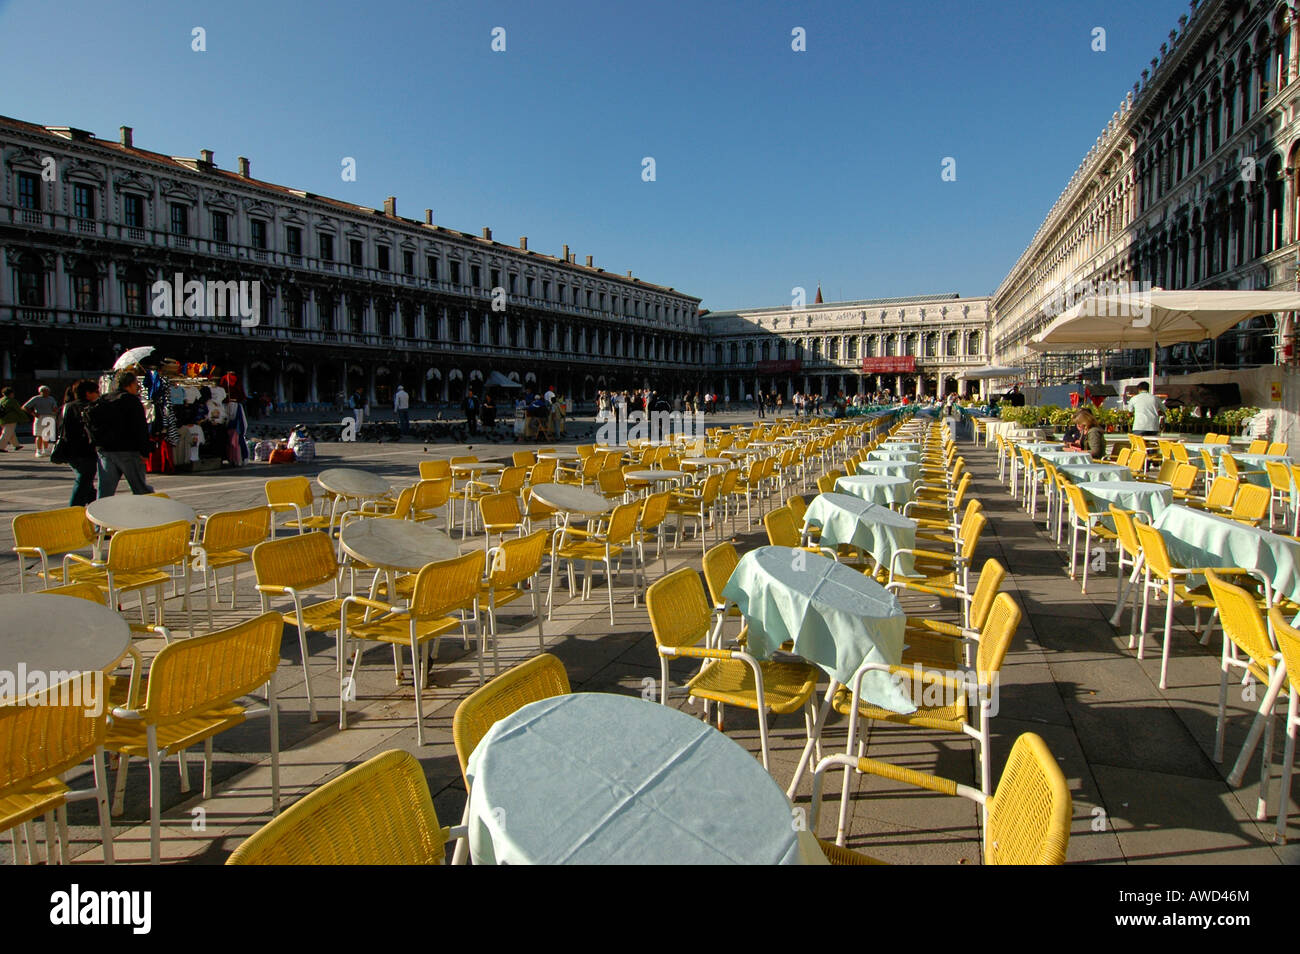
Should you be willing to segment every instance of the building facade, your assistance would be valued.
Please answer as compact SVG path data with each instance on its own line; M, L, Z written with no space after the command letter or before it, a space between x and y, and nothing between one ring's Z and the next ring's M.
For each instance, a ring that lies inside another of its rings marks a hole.
M401 382L416 401L458 401L465 388L496 371L524 384L589 399L598 388L653 386L678 392L697 387L705 352L698 316L699 299L662 286L579 263L566 245L560 257L495 242L487 228L478 236L435 225L428 209L422 221L399 217L391 196L383 209L371 209L254 179L247 159L239 158L237 171L219 169L207 149L196 159L170 157L136 148L128 126L115 143L83 131L0 118L0 375L5 381L66 378L104 369L126 348L152 344L160 356L214 364L241 374L249 391L261 391L279 401L332 403L359 387L383 404ZM161 284L242 282L257 290L257 324L205 307L172 307Z
M829 395L869 393L888 390L895 395L938 396L971 390L970 384L958 382L962 371L989 364L989 298L947 294L826 303L797 308L786 307L705 313L700 321L708 338L709 388L729 400L742 400L753 393L774 391L788 398L795 392Z
M1100 358L1098 352L1040 356L1024 347L1075 294L1118 281L1122 287L1296 290L1299 244L1297 205L1300 198L1300 92L1297 58L1300 29L1293 6L1276 0L1200 0L1184 15L1089 151L1020 258L993 295L993 350L999 363L1025 366L1046 384L1067 380ZM1161 348L1158 365L1162 374L1293 361L1294 315L1256 317L1215 341ZM1146 367L1146 352L1126 352L1108 361L1110 373L1120 375Z

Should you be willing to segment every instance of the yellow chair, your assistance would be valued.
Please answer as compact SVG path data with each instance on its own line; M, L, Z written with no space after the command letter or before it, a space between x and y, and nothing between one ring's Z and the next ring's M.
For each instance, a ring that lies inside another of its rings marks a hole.
M537 522L548 524L554 520L556 513L555 509L544 503L533 495L533 490L532 486L527 486L522 490L523 512L526 530L531 530Z
M740 557L734 544L729 541L724 541L709 549L703 557L703 573L712 605L717 621L708 643L711 646L721 646L725 621L730 618L743 619L739 607L723 596L723 590L739 562Z
M667 490L647 495L642 501L635 539L638 551L638 558L643 569L647 566L645 551L645 544L652 539L656 542L656 558L662 557L665 572L667 568L667 558L663 543L663 526L666 520L671 500L671 492Z
M798 549L805 549L811 552L818 553L831 559L839 559L836 550L818 546L804 546L800 529L794 518L793 512L787 505L769 511L762 519L771 546L781 546ZM857 551L852 551L855 556Z
M830 493L834 491L837 481L845 475L839 470L832 470L816 478L816 484L819 493Z
M490 549L494 536L504 542L506 535L512 533L521 537L524 531L524 518L518 494L513 492L503 492L484 495L478 498L477 504L484 531L484 545L485 553Z
M447 841L464 839L465 829L440 827L423 767L412 754L395 749L377 755L317 788L249 837L227 860L226 865L444 865Z
M661 663L660 703L666 705L670 694L669 659L685 657L703 660L701 670L685 684L689 697L719 703L718 726L722 729L724 705L734 705L757 712L763 766L769 767L767 713L788 714L804 708L806 728L811 738L812 714L810 701L816 688L819 670L802 661L760 661L748 653L708 646L714 616L697 570L685 566L659 580L647 590L647 607Z
M1186 502L1191 495L1192 489L1200 472L1199 468L1189 462L1176 462L1177 465L1171 480L1172 495L1176 502Z
M909 665L916 663L934 668L953 669L970 664L973 658L972 647L976 644L1006 575L1006 568L997 559L989 558L983 565L971 597L968 615L969 623L963 626L923 616L907 616L906 620L902 664Z
M1072 580L1076 578L1078 550L1078 539L1081 531L1084 536L1083 561L1083 572L1081 584L1081 593L1086 594L1089 571L1092 560L1092 541L1094 537L1106 541L1116 541L1116 532L1104 524L1105 514L1092 511L1084 492L1074 483L1066 482L1063 487L1070 510L1069 523L1071 534L1071 551L1069 575Z
M667 513L676 517L676 532L674 536L674 546L680 546L683 534L683 520L697 522L699 530L698 536L702 554L707 545L707 532L710 519L715 516L714 512L721 489L722 475L713 473L704 479L703 484L695 488L675 491L671 491ZM721 530L714 519L715 530Z
M1289 454L1289 444L1285 442L1274 442L1269 444L1266 453L1270 455L1284 456Z
M512 453L512 464L515 466L522 466L527 468L537 463L537 457L535 452L531 451L516 451Z
M415 485L414 493L411 503L411 519L417 522L428 522L438 519L440 510L446 509L444 526L450 527L450 514L449 503L452 486L451 476L422 479Z
M584 530L570 526L555 531L552 542L550 574L548 588L548 619L553 605L555 575L561 559L567 562L570 596L575 591L574 562L580 560L585 563L583 587L583 600L590 596L592 564L598 561L604 564L611 625L615 622L614 615L614 567L616 563L621 567L622 553L630 548L633 559L633 606L637 605L641 582L634 539L641 508L640 502L617 505L609 514L605 532Z
M342 570L329 535L317 530L297 536L268 541L255 547L252 554L256 585L264 612L271 608L270 599L274 596L289 596L293 603L292 611L281 614L284 622L297 628L310 720L316 722L317 712L311 680L310 661L306 635L309 630L330 633L338 628L340 611L343 605L339 583ZM332 587L333 597L311 604L304 604L304 595L326 586ZM364 616L364 610L356 607L358 617Z
M526 596L530 597L533 615L536 621L539 651L545 648L538 578L548 546L549 531L542 529L513 540L506 540L487 554L488 573L479 593L479 604L485 607L488 625L488 635L492 643L494 675L499 672L497 640L498 635L497 618L498 609ZM482 684L482 657L480 653L480 684Z
M105 862L113 863L113 846L109 807L109 789L103 753L107 721L105 690L101 673L82 673L47 689L37 697L29 696L0 705L0 832L23 826L27 833L27 862L33 861L29 822L44 815L47 860L53 861L52 831L57 823L61 862L70 863L66 802L91 797L96 798ZM93 762L95 788L73 792L59 777L89 759ZM18 861L18 839L14 836L14 857Z
M409 601L404 605L393 605L365 597L347 596L341 602L338 626L338 658L340 666L339 729L346 729L347 701L355 696L355 672L361 656L359 648L352 657L351 671L346 674L350 640L381 643L411 649L418 745L424 745L422 690L427 678L430 640L434 643L433 656L437 657L437 641L446 633L458 629L468 638L467 620L456 614L470 611L477 620L477 601L484 563L482 555L475 551L455 558L426 565L418 572ZM377 610L385 615L359 620L348 611L365 609Z
M194 546L195 568L203 575L210 629L213 625L213 590L217 589L217 598L219 602L218 573L221 569L231 568L231 609L236 607L239 566L251 563L251 548L271 537L273 512L268 505L240 510L220 511L210 514L204 524L201 540ZM212 575L210 584L208 578L209 570Z
M964 622L969 629L969 606L970 602L969 569L988 519L982 511L971 516L960 548L955 554L923 549L899 549L894 553L889 570L889 578L886 588L892 590L903 588L916 592L958 599L963 602ZM897 569L899 559L904 554L912 554L914 566L912 575L901 576Z
M1237 479L1227 476L1219 476L1213 478L1204 500L1189 499L1184 502L1188 505L1200 509L1225 515L1230 511L1235 500L1239 484Z
M986 819L983 841L983 862L988 865L1061 865L1066 861L1073 805L1066 778L1045 742L1035 733L1023 733L1013 745L995 792L991 795L953 781L871 759L839 755L822 759L814 776L812 830L816 830L825 772L841 766L942 794L965 797L982 806ZM885 863L832 842L818 841L831 865L869 865Z
M420 480L438 480L451 478L451 459L430 459L418 462Z
M528 483L534 485L553 482L556 474L557 462L554 458L540 459L528 470Z
M168 644L154 658L148 676L124 706L115 708L104 748L120 753L115 810L120 812L129 758L145 757L149 764L150 812L150 858L154 865L160 861L161 764L169 754L180 753L201 742L204 746L203 797L211 798L213 737L244 722L251 715L269 714L271 731L271 781L273 814L279 812L279 733L275 681L284 622L277 613L265 613L252 620L216 632ZM250 709L236 701L266 686L266 708Z
M850 717L845 755L852 757L855 741L859 744L858 757L862 756L863 740L859 740L858 721L864 719L956 733L975 740L981 780L980 792L991 793L991 742L990 721L997 710L996 688L1001 666L1022 617L1021 611L1009 593L998 593L994 599L976 645L973 666L956 671L899 665L891 666L865 665L856 673L851 686L840 686L832 699L837 712ZM886 669L912 698L917 707L913 713L904 714L873 705L862 698L861 685L863 677L868 671ZM847 827L849 774L845 772L837 843L842 843ZM976 725L971 724L971 710L977 712Z
M1280 844L1286 844L1290 802L1291 780L1294 764L1297 732L1300 728L1300 673L1300 631L1291 626L1279 606L1269 610L1269 621L1285 666L1275 669L1275 683L1285 677L1288 700L1285 725L1286 739L1281 780L1280 800L1275 839ZM1271 699L1266 697L1260 711L1271 714L1273 701L1283 689L1282 685L1270 686ZM1243 770L1253 748L1252 743L1248 740L1238 764ZM1257 740L1261 725L1258 717L1251 731L1251 737Z
M1241 483L1238 488L1233 504L1227 516L1234 520L1257 527L1268 514L1271 502L1271 490L1267 487L1250 483Z
M106 563L96 563L76 553L67 554L64 562L72 580L93 583L106 593L111 607L120 607L123 594L135 592L140 596L141 618L145 620L145 590L155 591L155 623L160 626L164 624L164 586L173 580L169 572L176 567L184 567L184 607L190 634L194 635L191 601L191 528L189 523L182 520L156 527L118 531L111 537Z
M267 479L264 489L268 505L275 514L293 513L293 517L283 522L280 526L297 530L300 534L315 530L332 530L332 519L329 513L323 512L326 501L317 499L314 495L308 477L292 477Z
M1285 527L1288 516L1288 510L1292 502L1292 474L1290 466L1279 461L1267 461L1264 466L1269 478L1270 499L1268 516L1270 530L1275 526L1276 505L1280 503L1282 507L1282 519Z
M1247 449L1247 453L1254 454L1262 454L1266 452L1269 441L1262 439L1256 439L1251 441Z
M24 592L29 570L25 561L32 559L39 561L39 567L30 571L47 586L65 581L64 568L50 567L50 558L94 549L97 539L96 530L87 518L84 507L77 506L20 514L14 517L11 524L14 541L13 552L17 555L19 574L18 579L20 592Z

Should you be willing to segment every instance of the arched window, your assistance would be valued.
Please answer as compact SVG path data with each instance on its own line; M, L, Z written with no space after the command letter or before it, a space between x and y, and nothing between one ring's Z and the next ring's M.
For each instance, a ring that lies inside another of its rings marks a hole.
M823 353L823 343L822 338L818 337L812 338L812 354L814 360L820 360Z
M723 347L720 343L715 346L715 356L714 363L720 366L723 362Z
M777 360L783 361L787 359L787 343L784 339L777 341L776 352Z
M335 305L333 296L326 292L317 292L315 296L316 300L317 322L318 328L324 331L334 331L334 315Z
M738 347L737 343L733 342L730 345L730 362L733 366L738 363Z
M144 269L138 266L132 266L122 271L121 286L123 309L127 315L146 315L150 313L151 307L151 297L149 293L149 284Z
M378 333L385 338L391 337L392 333L392 306L389 301L381 299L375 303L375 307Z
M93 264L83 260L74 269L71 278L73 305L76 310L93 312L99 310L99 276Z
M833 336L828 339L828 358L831 360L838 360L840 351L840 338Z
M904 336L904 347L903 354L906 356L915 356L917 353L917 333L909 333Z
M746 342L745 347L745 362L748 366L754 363L754 346L753 342Z
M970 331L967 337L967 355L974 356L979 356L981 349L981 337L979 331Z
M958 355L959 345L959 337L957 333L950 333L946 335L945 348L945 352L947 357L954 357Z
M847 340L847 353L846 358L851 361L857 361L859 354L859 338L856 336L850 336Z
M760 347L762 361L766 361L770 360L770 351L771 343L767 340L763 340Z
M873 357L878 356L879 350L879 336L875 335L866 336L865 353L865 357Z
M886 336L885 343L885 356L898 356L898 348L897 335L892 333Z
M286 293L285 300L286 317L288 327L295 329L301 329L304 325L304 301L300 291L295 288Z
M938 350L938 333L934 332L926 333L925 340L925 356L929 357L933 357L937 356Z

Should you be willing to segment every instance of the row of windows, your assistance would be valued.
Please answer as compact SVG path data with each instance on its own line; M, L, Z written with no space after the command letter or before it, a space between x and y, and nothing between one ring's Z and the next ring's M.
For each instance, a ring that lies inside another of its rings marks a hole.
M744 345L744 364L752 364L758 361L801 359L810 357L814 360L828 359L833 361L841 359L841 339L837 337L821 338L815 337L810 339L764 341L757 344L748 341ZM883 335L884 356L919 355L918 348L923 347L925 357L938 357L941 345L939 332L925 334L923 344L918 333ZM878 335L848 336L844 344L844 359L858 360L860 348L864 357L878 356L882 337ZM731 342L724 352L724 345L716 343L714 355L715 364L722 364L726 353L731 364L739 364L740 348L739 342ZM961 334L948 333L942 343L944 354L950 357L960 356ZM966 355L980 355L982 334L979 330L966 333Z
M426 279L460 285L468 283L472 288L490 290L502 287L509 296L518 295L641 318L684 320L689 312L688 306L654 304L639 298L586 289L556 281L525 276L510 272L503 276L500 268L483 269L479 264L469 264L467 274L459 260L448 259L444 275L439 256L428 254L425 258ZM19 209L41 212L40 176L19 171L17 181ZM77 219L96 220L96 186L84 183L73 183L73 210ZM169 232L186 238L192 234L190 205L173 201L167 205ZM145 197L127 192L123 194L123 224L129 228L145 229ZM230 215L214 209L209 214L211 240L221 243L232 243ZM272 247L266 219L249 218L249 243L253 249L267 251ZM305 255L303 228L286 224L284 231L284 252L292 257ZM316 257L320 262L336 262L335 235L322 232L317 235ZM393 248L384 244L374 245L374 268L384 272L394 272ZM359 239L347 239L347 263L355 267L366 267L365 243ZM416 276L417 258L414 250L402 249L401 254L401 275Z

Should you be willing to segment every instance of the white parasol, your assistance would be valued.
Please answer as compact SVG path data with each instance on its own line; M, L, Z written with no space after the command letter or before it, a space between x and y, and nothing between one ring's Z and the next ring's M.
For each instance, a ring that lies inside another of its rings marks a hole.
M113 370L120 371L138 364L142 359L152 354L156 349L152 346L143 346L130 349L124 352L118 357L113 366Z

